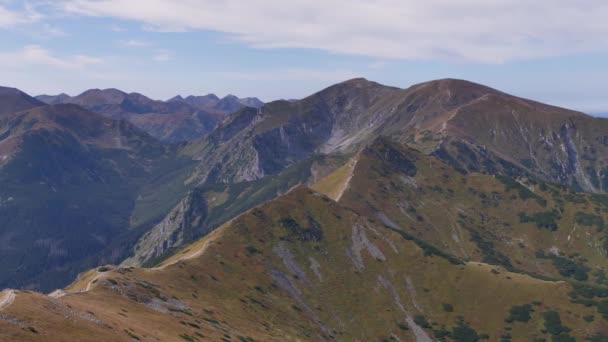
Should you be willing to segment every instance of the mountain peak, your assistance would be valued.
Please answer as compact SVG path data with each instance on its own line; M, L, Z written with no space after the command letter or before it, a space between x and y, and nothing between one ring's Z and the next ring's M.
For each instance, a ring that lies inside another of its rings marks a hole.
M36 99L41 101L47 104L53 104L64 103L68 101L71 97L64 93L60 93L62 94L54 95L50 95L44 94L36 96L35 97Z
M236 100L240 99L236 96L232 94L230 94L226 95L226 96L221 99L223 100Z
M0 107L0 115L9 114L29 109L35 107L42 106L46 104L32 97L18 89L9 87L0 87L0 103L2 104Z
M17 89L18 88L0 86L0 95L11 95L9 94L15 95L24 93Z
M184 101L184 99L181 95L177 95L167 100L167 102L173 102L180 101Z
M451 93L458 93L462 94L467 93L472 95L487 94L505 94L495 89L478 83L466 80L450 78L444 78L421 83L412 86L410 89L422 89L426 88L430 91L448 91Z

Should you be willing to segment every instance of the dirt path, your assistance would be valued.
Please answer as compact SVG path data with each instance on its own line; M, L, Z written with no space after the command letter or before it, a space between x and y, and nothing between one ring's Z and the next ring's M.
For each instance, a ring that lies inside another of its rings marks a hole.
M354 171L358 161L358 158L355 158L351 163L351 164L348 171L348 176L345 181L343 185L341 187L337 195L336 196L335 201L339 201L347 189L354 174Z
M2 292L0 292L0 310L1 310L7 307L12 304L15 298L15 291L13 290L6 290Z

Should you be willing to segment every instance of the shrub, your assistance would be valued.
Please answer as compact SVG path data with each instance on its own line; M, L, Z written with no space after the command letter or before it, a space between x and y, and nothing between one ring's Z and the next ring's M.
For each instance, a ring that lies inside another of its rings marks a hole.
M453 312L454 309L453 308L452 304L447 303L443 303L443 307L444 311L449 312Z
M195 341L194 338L193 338L187 334L183 333L184 334L180 334L179 337L180 337L184 340L186 341L193 342Z
M519 218L521 223L535 223L538 228L546 229L551 231L555 231L558 229L558 225L556 221L561 217L557 211L553 210L553 211L542 212L536 213L529 215L523 212L519 213Z
M556 268L561 275L567 277L572 277L580 281L584 281L588 279L588 274L589 268L570 259L561 256L557 256L553 258L553 263Z
M521 322L528 322L531 318L531 317L530 313L534 311L531 304L524 304L524 305L514 306L512 306L509 313L509 317L507 319L508 322L518 321Z
M587 341L594 342L608 342L608 335L607 335L599 332L595 334L586 338Z
M543 313L544 323L545 330L555 338L555 336L558 336L564 333L570 332L568 328L563 326L561 320L560 316L558 312L553 310L550 310Z
M431 328L431 326L426 318L422 315L416 315L414 318L414 322L418 325L426 329Z
M261 253L261 250L260 250L254 246L250 245L249 244L246 248L246 250L249 254L253 255L254 254Z
M465 323L465 322L461 320L457 324L452 330L452 339L457 342L476 342L480 339L476 331Z
M604 221L602 217L596 215L578 211L575 215L575 222L582 225L587 226L596 226L596 227L598 231L602 231L604 229L605 225Z
M597 309L600 314L606 319L608 319L608 300L602 300L604 301L600 301L597 305Z

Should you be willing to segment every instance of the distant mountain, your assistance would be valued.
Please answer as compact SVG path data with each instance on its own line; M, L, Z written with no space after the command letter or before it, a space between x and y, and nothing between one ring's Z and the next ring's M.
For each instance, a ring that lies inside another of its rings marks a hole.
M127 119L133 115L152 113L161 114L190 113L193 109L180 103L169 103L153 100L139 93L132 93L128 94L116 89L91 89L77 96L71 98L66 102L77 104L85 108L116 119Z
M402 89L388 87L362 79L354 79L328 88L296 102L278 101L269 103L260 109L242 109L207 137L191 143L186 149L196 158L206 161L198 167L197 176L201 183L251 180L279 172L295 162L319 153L353 153L380 136L388 136L428 153L436 155L458 167L473 171L485 171L513 176L526 175L553 182L567 184L576 189L597 192L608 191L608 170L604 165L608 164L608 120L515 97L481 85L465 81L448 79L429 82Z
M84 109L76 104L60 104L34 107L28 110L0 116L0 267L3 271L0 275L0 287L13 286L43 290L48 290L65 283L84 268L93 266L103 260L116 262L123 258L130 240L138 237L136 226L131 223L131 216L137 206L145 206L148 217L163 214L162 203L169 203L169 208L175 204L170 196L162 191L164 185L153 185L159 197L153 196L137 201L146 185L179 170L184 165L172 150L129 123L110 119ZM173 186L171 191L179 198L180 188ZM147 204L154 197L156 204ZM0 108L6 108L1 102Z
M35 96L35 98L47 104L53 105L55 104L59 104L68 102L71 97L64 93L60 93L62 94L54 95L41 95Z
M194 107L185 103L174 101L168 102L153 100L138 93L128 93L115 89L91 89L77 96L72 97L58 96L54 97L42 96L38 98L54 103L69 103L76 104L89 110L114 119L120 119L129 121L155 137L167 142L177 142L190 140L201 136L212 130L221 119L216 115Z
M127 93L117 89L91 89L73 97L63 94L54 96L40 95L38 99L48 104L67 103L72 103L110 118L127 120L153 136L165 142L179 142L192 140L202 136L211 131L230 114L246 106L258 107L264 104L256 98L249 98L241 99L231 96L220 99L213 94L202 96L189 96L184 98L179 95L167 101L153 100L139 93Z
M239 99L239 102L243 105L249 107L257 108L261 108L264 104L260 99L253 97L249 97L247 98L243 98Z
M202 96L195 96L191 95L185 98L179 95L172 98L167 102L183 102L203 110L228 114L235 112L244 107L261 108L265 103L255 97L239 98L233 95L228 95L221 99L214 94L209 94Z
M4 87L0 87L0 116L14 113L20 111L25 110L39 106L45 105L46 104L32 97L17 89L13 88Z
M204 109L209 110L213 108L220 100L215 94L210 94L202 96L195 96L191 95L184 98L179 95L167 101L169 102L184 102L200 109Z

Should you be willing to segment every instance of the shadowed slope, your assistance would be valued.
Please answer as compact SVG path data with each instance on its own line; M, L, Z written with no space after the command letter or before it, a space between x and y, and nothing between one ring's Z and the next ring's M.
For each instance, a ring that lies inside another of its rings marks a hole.
M175 158L172 151L145 133L125 121L115 121L85 110L78 106L70 104L38 107L25 111L0 117L0 264L3 271L0 275L0 287L10 286L48 290L65 284L83 269L97 264L102 260L118 262L128 246L115 243L136 238L136 232L128 232L130 217L140 190L146 183L168 168L177 169L184 164ZM152 207L148 207L150 215L159 213ZM171 197L164 199L172 206Z
M36 107L45 105L46 104L24 93L17 89L13 88L4 87L0 87L0 116L17 112L25 110Z

